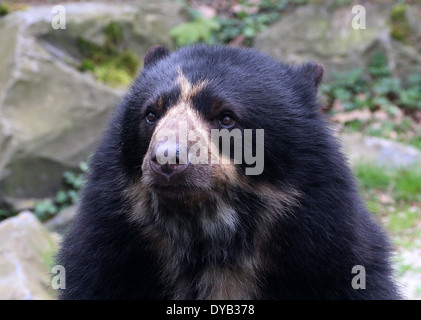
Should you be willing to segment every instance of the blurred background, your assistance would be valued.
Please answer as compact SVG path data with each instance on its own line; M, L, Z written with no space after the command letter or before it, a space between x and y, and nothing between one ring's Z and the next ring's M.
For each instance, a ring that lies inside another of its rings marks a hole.
M160 44L172 49L197 42L254 47L281 61L297 64L315 60L325 66L325 77L320 89L320 105L342 143L358 181L361 192L374 218L383 225L391 237L396 253L394 259L396 274L406 299L421 299L421 1L283 0L87 1L9 0L0 2L0 299L55 299L50 273L57 244L72 221L88 167L88 161L110 116L133 78L142 69L143 57L150 46Z

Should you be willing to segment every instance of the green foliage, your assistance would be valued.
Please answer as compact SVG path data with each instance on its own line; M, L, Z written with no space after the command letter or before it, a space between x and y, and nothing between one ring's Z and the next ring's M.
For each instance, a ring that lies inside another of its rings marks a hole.
M370 62L368 67L369 73L373 78L378 78L390 76L390 71L388 65L388 60L386 56L383 52L376 52L373 56Z
M9 204L4 202L0 202L0 221L7 218L11 217L17 214L16 210Z
M304 5L309 3L311 1L309 0L261 0L259 3L259 8L262 10L279 10L277 11L284 10L288 5L291 6ZM247 3L250 1L245 1L243 2Z
M10 217L14 215L14 212L12 210L4 208L0 208L0 221L9 217Z
M415 165L405 168L387 168L379 166L373 163L358 163L354 168L354 172L359 182L361 194L366 201L368 209L396 236L396 243L400 246L409 247L414 244L413 240L419 237L421 234L414 231L420 220L420 210L418 205L421 200L421 168Z
M92 71L92 73L95 69L95 64L92 60L88 59L83 59L81 63L78 68L81 71Z
M337 8L350 5L355 1L351 0L330 0L328 3L328 8L334 9Z
M123 85L128 85L136 74L139 66L139 61L137 57L133 52L126 48L122 49L123 30L122 26L115 22L110 22L104 29L105 41L103 45L99 45L80 37L77 39L76 44L83 58L78 68L81 71L89 71L93 73L99 81L115 87Z
M421 86L417 86L419 87L413 87L406 90L402 90L400 93L399 104L408 109L417 109L421 110Z
M199 18L193 21L184 23L177 26L173 28L170 32L170 36L174 38L178 46L188 45L199 42L211 43L213 38L213 33L219 30L221 26L216 19L211 19Z
M376 165L375 163L359 163L354 166L354 172L360 186L360 191L367 204L367 208L372 212L375 217L385 224L386 228L395 235L395 243L400 246L408 247L413 246L414 240L420 237L421 233L416 228L420 221L420 212L419 204L421 200L421 168L416 165L404 168L388 168Z
M391 94L398 95L401 90L402 90L401 84L401 80L397 78L381 78L373 83L372 90L374 92L374 96L379 97L385 97L389 94ZM387 104L385 100L384 102Z
M121 25L115 22L111 22L105 27L104 31L105 37L105 48L110 51L114 51L120 44L123 37L123 29Z
M391 193L396 201L412 202L421 201L421 168L418 166L413 166L406 168L385 168L372 163L360 163L355 166L355 173L360 184L363 189L374 189Z
M345 90L352 93L362 92L366 86L366 82L363 76L363 71L360 69L354 69L346 72L341 73L337 72L333 74L333 80L331 84L325 86L325 89L334 89L332 90L340 89Z
M406 19L406 4L402 3L401 3L393 6L391 11L390 14L390 20L393 22L398 22Z
M408 201L421 201L421 168L417 167L402 169L396 172L394 172L393 176L395 185L395 189L397 194L396 198L399 200Z
M11 10L7 3L3 2L1 2L0 5L0 17L4 16L10 13Z
M259 6L261 10L269 11L279 11L285 9L285 8L289 1L269 0L261 0L259 4ZM308 3L307 2L309 1L304 1L302 2L306 2L302 4Z
M237 11L231 15L223 16L218 15L212 18L203 18L198 11L189 6L188 4L184 3L184 9L188 14L191 21L184 23L173 28L170 33L178 46L188 45L200 42L211 44L228 44L239 36L244 37L243 43L248 46L252 45L253 40L257 33L261 31L268 25L272 23L281 17L281 12L289 7L308 3L308 0L262 0L257 4L251 1L244 0L239 2L241 10ZM250 7L254 10L249 11Z
M123 85L127 85L130 84L132 78L126 71L119 68L113 63L106 64L102 64L96 67L94 71L95 76L100 82L107 83L109 86L116 87Z
M394 5L390 13L391 30L390 32L392 38L398 41L407 42L410 36L410 26L407 19L406 12L407 8L405 3L404 3Z
M410 208L406 207L404 208L403 208L397 212L393 212L389 213L388 218L389 222L388 224L389 228L392 232L397 233L403 232L414 227L419 220L419 213L415 211L411 211Z
M415 74L409 75L407 80L408 84L408 85L412 86L421 87L421 74L417 74L419 73Z
M95 65L101 63L106 59L107 53L106 49L102 46L101 46L82 37L78 37L76 40L76 46L78 49L81 55L87 58L84 60L89 60Z
M328 84L322 84L321 89L322 94L326 95L330 104L336 99L342 102L345 111L357 109L367 104L367 101L360 98L358 96L359 93L366 93L367 83L363 76L363 71L360 69L354 69L349 71L341 73L337 73L333 74L333 80Z
M417 74L409 75L403 79L392 77L388 65L387 57L382 53L378 52L373 55L365 75L361 69L354 69L349 71L334 74L331 82L322 84L320 91L326 102L325 109L334 115L340 113L367 109L371 111L371 117L362 112L354 114L353 118L339 117L346 125L346 130L353 131L357 130L373 136L401 137L397 140L417 143L417 139L408 140L409 137L419 134L413 130L416 126L412 116L414 112L421 109L421 75ZM383 117L375 120L376 113Z
M86 178L86 174L88 171L88 166L87 162L82 162L78 165L81 171L80 173L76 173L68 171L63 173L63 180L65 185L65 189L58 191L54 199L36 202L33 210L35 215L37 216L39 220L44 221L50 218L56 214L60 211L69 206L76 203L79 199L81 190L85 183Z
M358 180L361 186L361 187L369 189L375 189L386 190L391 183L391 179L389 171L373 163L358 163L355 167L355 173Z
M39 220L44 221L56 214L59 210L57 206L50 200L44 200L46 201L38 202L36 203L34 209L34 214L36 215Z
M409 140L409 143L413 146L421 150L421 134L418 136L414 137Z
M251 45L253 40L256 35L263 30L268 25L279 18L279 13L275 11L275 12L262 13L258 14L249 15L245 13L241 15L241 11L235 18L221 18L220 20L221 28L220 32L215 35L216 42L221 43L228 43L240 35L244 36L246 45Z
M407 80L408 88L401 90L399 98L399 104L403 107L412 110L416 109L421 110L421 74L414 74L409 76Z
M364 125L362 121L360 120L354 120L347 123L348 129L351 132L360 132L362 129Z
M125 50L119 53L115 60L116 66L121 69L127 71L128 75L132 77L136 75L139 65L139 61L137 57L134 53L134 52L128 49L125 49Z

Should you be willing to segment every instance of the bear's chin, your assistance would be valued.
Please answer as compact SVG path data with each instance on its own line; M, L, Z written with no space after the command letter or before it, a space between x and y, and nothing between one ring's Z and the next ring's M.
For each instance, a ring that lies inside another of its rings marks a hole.
M211 191L203 189L193 187L183 186L167 186L155 185L149 190L155 194L156 198L160 201L177 204L178 203L198 203L203 201L208 198Z

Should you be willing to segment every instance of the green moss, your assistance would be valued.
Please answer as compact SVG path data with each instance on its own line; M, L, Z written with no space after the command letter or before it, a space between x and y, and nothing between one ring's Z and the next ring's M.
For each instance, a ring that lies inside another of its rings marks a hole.
M83 59L81 63L78 68L81 71L92 71L92 73L95 69L95 64L92 60L88 59Z
M393 6L393 7L390 14L390 18L392 22L398 22L404 19L406 19L406 5L404 4L397 4Z
M136 55L131 51L127 49L122 52L116 57L116 66L121 69L125 70L131 77L136 75L137 70L139 65L139 61Z
M114 51L119 45L120 44L123 37L123 29L121 25L115 22L111 22L105 27L104 31L105 37L106 38L105 43L105 48L106 48L111 51Z
M10 13L11 10L7 3L3 2L1 3L0 4L0 17L4 16Z
M213 32L220 30L220 23L215 19L198 18L197 20L181 24L171 29L170 35L176 42L178 46L188 45L199 42L212 43Z
M99 45L83 38L79 37L76 42L79 51L83 58L78 68L81 71L90 71L96 76L99 81L114 87L128 85L136 74L139 66L139 61L137 57L132 51L127 48L122 48L123 30L122 26L115 22L110 22L104 29L105 40L103 45Z
M132 78L127 71L120 69L116 66L111 63L109 64L104 64L96 67L94 73L98 80L111 86L116 87L123 85L126 85L130 84Z
M86 56L93 56L96 52L101 51L103 51L102 46L96 44L82 37L78 37L76 40L76 45L81 55Z
M390 33L392 38L398 41L407 42L410 36L410 26L407 19L406 12L407 9L405 4L397 4L392 7L392 9L390 13L391 29Z

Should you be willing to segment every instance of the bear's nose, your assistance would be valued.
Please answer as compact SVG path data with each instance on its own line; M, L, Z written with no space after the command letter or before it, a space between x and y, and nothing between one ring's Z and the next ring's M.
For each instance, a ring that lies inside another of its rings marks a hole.
M153 147L151 151L150 161L150 165L153 171L163 176L169 180L170 177L179 173L183 171L188 167L189 163L187 157L181 164L180 153L180 147L178 143L174 144L170 144L163 142L157 142Z

